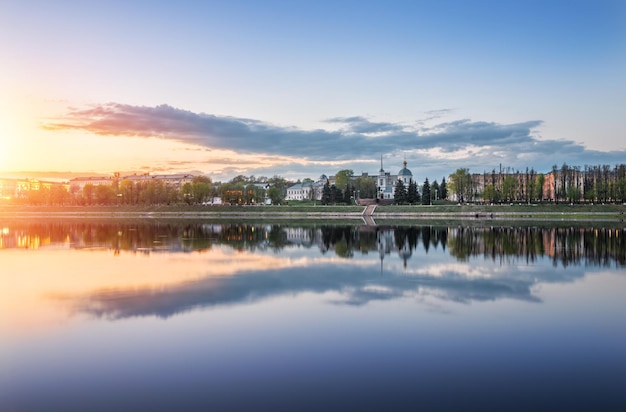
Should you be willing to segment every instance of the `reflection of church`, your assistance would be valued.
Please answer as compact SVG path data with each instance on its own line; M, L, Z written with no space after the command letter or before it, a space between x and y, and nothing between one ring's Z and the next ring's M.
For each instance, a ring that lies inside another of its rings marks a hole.
M381 272L382 270L382 266L385 255L390 255L392 252L397 250L399 256L403 261L404 268L407 268L407 262L412 256L413 251L407 235L400 235L400 242L397 241L398 237L395 230L385 230L377 232L377 244L381 266Z
M401 180L407 188L409 184L413 179L414 181L412 172L408 169L406 160L404 160L402 169L395 175L393 175L389 172L385 172L383 165L382 155L381 158L381 165L377 179L378 197L380 199L394 199L395 187L398 180Z

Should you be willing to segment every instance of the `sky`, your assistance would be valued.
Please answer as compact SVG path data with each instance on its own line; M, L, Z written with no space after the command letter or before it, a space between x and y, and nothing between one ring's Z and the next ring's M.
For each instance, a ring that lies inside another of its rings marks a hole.
M462 166L477 174L501 167L548 172L554 164L587 165L626 163L626 2L620 0L516 1L269 1L108 1L104 2L0 0L0 176L59 178L120 172L205 174L215 181L226 181L237 175L280 176L294 180L351 169L357 174L378 172L382 155L385 170L397 173L405 159L417 182L439 180Z

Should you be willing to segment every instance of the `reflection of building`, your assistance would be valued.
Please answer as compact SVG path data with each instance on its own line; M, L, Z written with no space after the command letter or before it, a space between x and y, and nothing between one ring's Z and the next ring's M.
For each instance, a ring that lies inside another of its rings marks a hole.
M285 229L287 241L291 244L300 246L311 247L317 239L318 242L320 240L319 235L317 237L315 233L319 231L315 229L297 227L291 228L289 227Z
M417 257L439 247L461 262L480 255L489 260L506 259L522 259L528 262L544 258L566 265L577 264L626 267L626 228L582 228L574 227L560 228L514 227L426 227L412 226L378 227L373 231L366 227L346 226L324 226L306 227L252 224L161 224L113 223L109 224L75 223L41 223L7 222L0 229L0 249L15 249L64 248L138 253L169 252L185 252L209 250L216 245L226 245L237 250L258 250L290 248L317 249L323 254L330 251L342 258L351 259L359 252L363 255L378 252L381 268L385 259L393 261L401 260L405 267L423 263L422 259L410 261L415 253Z

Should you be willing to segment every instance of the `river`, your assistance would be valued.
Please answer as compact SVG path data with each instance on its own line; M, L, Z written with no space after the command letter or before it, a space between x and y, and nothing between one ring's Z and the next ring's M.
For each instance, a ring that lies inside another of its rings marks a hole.
M362 410L481 411L626 410L626 229L617 227L393 226L246 223L168 221L144 223L121 221L90 222L78 220L6 221L0 225L0 411L220 410L317 411Z

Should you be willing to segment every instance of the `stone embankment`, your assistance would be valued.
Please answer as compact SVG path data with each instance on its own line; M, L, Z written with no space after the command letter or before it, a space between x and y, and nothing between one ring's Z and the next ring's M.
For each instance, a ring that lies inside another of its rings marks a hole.
M626 210L626 206L621 205L605 208L599 207L595 208L589 207L561 209L549 207L507 208L501 207L497 208L451 207L414 207L382 206L374 202L360 207L332 206L302 207L279 206L259 207L248 207L179 209L175 207L146 209L119 207L60 207L54 208L4 207L0 208L0 221L13 218L18 219L43 219L47 218L68 219L171 219L183 218L188 219L234 219L279 220L283 219L304 220L312 219L325 220L358 220L372 226L380 221L407 220L423 221L428 220L471 221L521 221L525 220L550 221L599 221L624 222Z

